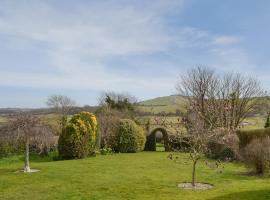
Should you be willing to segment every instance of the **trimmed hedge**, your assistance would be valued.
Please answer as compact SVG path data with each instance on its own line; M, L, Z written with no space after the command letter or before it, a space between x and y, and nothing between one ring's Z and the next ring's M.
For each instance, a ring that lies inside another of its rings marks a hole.
M270 128L266 128L262 129L246 130L239 130L238 129L237 134L239 138L239 144L240 148L245 146L251 143L252 140L257 138L261 138L265 137L270 136Z
M169 136L167 132L164 128L156 128L156 129L152 131L150 135L147 136L147 141L145 147L145 151L156 151L156 144L157 140L156 135L157 132L161 132L162 133L162 137L159 139L163 140L165 151L170 151L171 149L170 150Z
M60 157L66 159L79 158L83 158L93 153L94 153L95 148L97 128L97 124L96 117L92 113L86 112L81 112L81 113L74 115L64 128L59 138L58 146L59 154Z
M110 145L115 152L126 153L134 153L140 151L144 149L145 142L146 140L143 128L139 126L133 121L129 119L121 119L118 123L113 133L110 138Z
M152 132L151 134L146 137L145 149L143 150L148 151L156 151L156 137L155 133Z

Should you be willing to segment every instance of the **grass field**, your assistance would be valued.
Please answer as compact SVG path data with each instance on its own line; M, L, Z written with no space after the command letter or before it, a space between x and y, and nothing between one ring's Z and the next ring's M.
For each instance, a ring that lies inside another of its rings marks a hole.
M224 173L220 173L208 168L201 163L198 164L198 181L203 182L210 183L214 185L213 189L206 191L188 191L176 188L177 183L190 181L191 167L187 154L181 154L181 164L172 162L166 158L169 153L163 152L144 152L135 154L118 154L107 156L100 156L89 158L82 160L58 161L53 161L47 158L43 159L37 159L31 163L33 168L41 169L40 172L31 174L15 173L23 164L21 157L13 157L0 160L0 200L6 199L10 200L15 199L64 199L117 200L126 200L130 199L147 200L177 200L181 199L190 200L219 200L226 199L241 200L270 199L270 179L258 177L242 175L247 170L242 165L230 163L225 165L225 169Z
M265 123L266 121L266 117L260 116L256 116L258 117L250 117L245 120L245 122L249 122L247 123L249 124L242 129L249 129L247 130L253 129L257 129L264 128Z
M0 123L5 123L7 120L7 118L2 116L0 116Z

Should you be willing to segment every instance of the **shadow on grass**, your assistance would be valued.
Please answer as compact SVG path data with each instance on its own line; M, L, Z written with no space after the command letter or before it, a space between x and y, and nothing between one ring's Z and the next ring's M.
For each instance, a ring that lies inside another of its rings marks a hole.
M30 162L50 162L57 161L58 159L58 154L55 152L50 152L49 155L44 155L34 154L30 154ZM23 155L18 158L22 161L24 161L24 159L25 159Z
M236 193L232 193L227 195L221 196L216 197L208 199L206 200L269 200L270 198L270 189L268 190L262 190L248 191Z
M12 169L0 169L0 175L3 175L13 173L18 169L16 168Z

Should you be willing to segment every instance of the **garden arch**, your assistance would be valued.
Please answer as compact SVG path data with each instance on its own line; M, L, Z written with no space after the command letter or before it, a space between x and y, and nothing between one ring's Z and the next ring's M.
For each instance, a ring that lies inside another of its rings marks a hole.
M163 127L159 127L157 128L156 128L150 132L150 133L147 137L146 143L145 146L145 151L156 151L156 134L157 132L161 132L162 134L164 143L165 151L170 151L169 145L169 141L168 141L169 139L168 134L166 130L167 129L161 128Z

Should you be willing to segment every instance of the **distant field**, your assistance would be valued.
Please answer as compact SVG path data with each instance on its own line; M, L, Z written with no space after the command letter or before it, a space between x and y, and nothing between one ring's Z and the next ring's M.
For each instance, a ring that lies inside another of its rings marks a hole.
M181 96L174 95L170 96L160 97L141 102L139 106L138 107L141 111L150 113L152 115L160 113L176 113L177 110L181 112L186 112L186 99ZM263 97L259 100L261 100L261 105L257 107L254 111L253 116L248 118L244 121L244 125L241 129L254 129L263 128L266 120L265 113L266 115L267 110L270 106L270 101L269 97ZM170 121L174 122L179 118L175 117L167 117L167 120ZM154 117L150 117L152 122Z
M262 116L257 116L255 117L250 117L245 120L245 121L243 122L248 124L246 125L241 129L247 129L247 130L251 129L255 129L264 128L265 123L266 121L266 117Z
M155 114L164 113L165 115L171 113L175 114L180 112L181 113L186 113L186 108L187 102L185 98L181 96L177 95L170 95L172 96L167 96L155 98L140 102L138 106L139 110L150 115L141 117L140 116L140 121L145 121L143 120L150 118L152 123L156 122L155 121ZM245 120L245 126L241 127L244 129L252 129L263 128L266 119L265 114L270 106L270 101L269 97L261 97L262 104L255 109L253 115L255 116L249 118ZM56 114L49 114L43 110L39 111L41 112L35 111L44 121L49 123L53 127L59 127L58 125L59 119ZM170 122L175 123L178 121L178 117L169 116L165 119ZM0 116L0 125L8 121L6 117Z
M0 126L7 122L8 120L6 117L0 116Z

